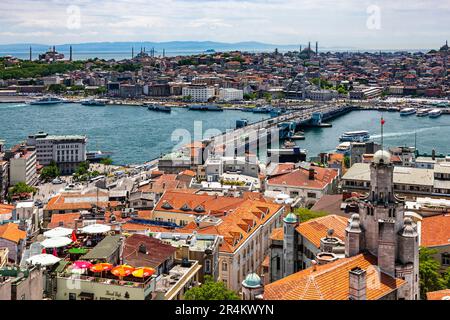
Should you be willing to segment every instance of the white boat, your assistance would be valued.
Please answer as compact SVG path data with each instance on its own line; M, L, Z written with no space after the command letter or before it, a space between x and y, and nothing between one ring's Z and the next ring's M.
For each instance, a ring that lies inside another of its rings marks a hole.
M370 135L368 131L363 130L361 131L355 131L345 132L345 133L341 135L340 140L342 142L365 142L369 140L370 139Z
M416 109L412 108L405 108L401 110L400 113L401 116L406 116L411 115L416 113Z
M436 118L441 116L442 114L442 110L440 109L434 109L428 113L429 117L432 118Z
M106 100L98 99L88 99L90 100L85 100L81 102L82 105L89 106L106 106Z
M30 105L51 105L60 104L65 102L65 100L55 97L44 97L37 100L33 101L30 102Z
M349 154L351 147L351 142L347 142L349 141L339 144L336 148L336 152L340 154Z
M428 116L430 111L432 110L427 108L421 108L423 109L419 109L416 114L417 117L421 117Z

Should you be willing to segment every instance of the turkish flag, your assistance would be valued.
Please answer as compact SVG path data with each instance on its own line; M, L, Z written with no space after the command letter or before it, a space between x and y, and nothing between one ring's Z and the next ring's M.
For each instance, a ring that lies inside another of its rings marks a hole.
M384 125L385 123L385 121L382 117L381 119L381 125Z
M75 241L76 243L77 239L76 235L75 230L72 232L71 239L74 243Z

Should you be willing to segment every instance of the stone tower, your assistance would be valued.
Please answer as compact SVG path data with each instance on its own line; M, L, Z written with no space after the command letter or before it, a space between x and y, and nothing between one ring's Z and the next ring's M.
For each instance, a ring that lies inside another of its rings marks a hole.
M242 283L242 299L245 300L255 300L260 299L259 297L264 291L264 287L262 283L261 278L255 273L250 273L245 279Z
M283 250L282 273L283 278L292 274L296 271L295 267L297 263L297 244L298 242L296 228L298 225L298 221L297 216L293 213L289 213L283 220L283 229L284 233L283 242Z
M399 298L410 299L418 299L418 236L416 228L411 219L404 216L404 203L395 196L393 178L394 166L391 162L391 156L389 152L381 150L375 153L373 161L370 167L370 191L368 197L359 202L359 214L352 215L346 229L346 256L353 256L363 251L367 251L377 257L379 270L394 277L405 279L408 284L399 289Z

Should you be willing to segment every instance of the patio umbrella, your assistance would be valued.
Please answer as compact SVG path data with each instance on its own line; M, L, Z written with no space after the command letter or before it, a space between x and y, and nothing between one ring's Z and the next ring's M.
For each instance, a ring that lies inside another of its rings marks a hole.
M132 267L128 265L121 265L112 269L111 272L114 275L120 278L122 278L126 276L129 276L135 269Z
M102 272L111 270L113 267L113 265L108 263L99 263L94 265L89 268L90 270L91 271L95 273L100 273Z
M82 232L88 234L99 234L107 232L111 230L111 227L106 225L98 224L91 224L93 225L89 225L81 229Z
M149 277L155 273L155 269L148 267L142 267L135 269L132 273L132 275L138 278L144 278Z
M73 267L76 269L88 269L92 267L94 265L88 261L86 261L78 260L73 263Z
M58 257L57 251L56 248L53 248L53 254L52 252L53 256Z
M44 236L48 238L63 237L69 236L72 232L73 230L68 228L58 227L51 230L44 232Z
M66 237L56 237L52 238L49 238L41 242L41 245L45 248L58 248L66 246L72 243L72 240Z
M25 261L33 265L50 266L55 264L61 260L60 258L53 256L55 255L45 254L41 254L30 257Z

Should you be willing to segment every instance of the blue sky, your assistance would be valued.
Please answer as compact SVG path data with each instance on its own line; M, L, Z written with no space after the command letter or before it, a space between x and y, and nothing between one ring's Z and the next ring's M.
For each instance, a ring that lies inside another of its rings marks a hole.
M162 41L185 40L206 40L227 42L254 41L278 44L295 44L318 40L323 47L351 47L371 49L397 49L436 48L450 38L450 0L377 0L195 0L0 0L0 44L21 43L32 43L55 44L106 41Z

